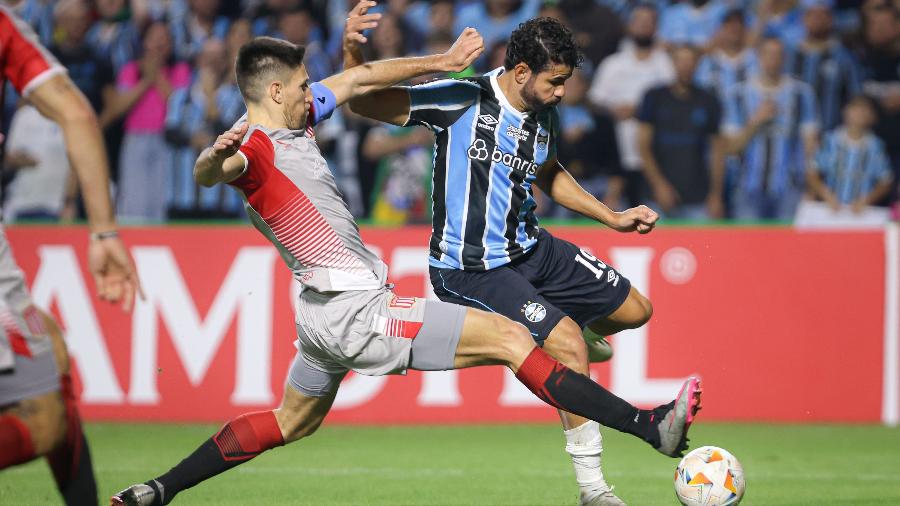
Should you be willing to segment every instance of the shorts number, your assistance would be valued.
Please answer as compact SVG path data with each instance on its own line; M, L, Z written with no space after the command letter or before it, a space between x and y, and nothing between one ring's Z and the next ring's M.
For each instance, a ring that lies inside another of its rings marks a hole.
M610 282L616 287L620 277L611 269L607 272L604 270L609 268L605 263L595 257L590 253L581 248L580 253L575 255L575 261L581 264L591 271L598 280L606 278L606 282Z

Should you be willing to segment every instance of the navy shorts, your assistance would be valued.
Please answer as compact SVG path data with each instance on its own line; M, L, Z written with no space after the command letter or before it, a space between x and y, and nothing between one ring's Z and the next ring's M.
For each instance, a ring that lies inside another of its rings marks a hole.
M630 281L606 263L568 241L556 238L541 228L535 247L524 257L507 265L481 272L430 267L430 277L435 293L441 300L501 314L528 327L537 342L541 345L562 318L569 316L582 328L593 321L610 315L624 303L630 291Z

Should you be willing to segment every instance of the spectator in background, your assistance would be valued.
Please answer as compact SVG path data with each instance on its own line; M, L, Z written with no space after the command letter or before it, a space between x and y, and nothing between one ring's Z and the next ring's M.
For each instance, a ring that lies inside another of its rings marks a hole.
M333 73L330 59L319 41L310 39L315 26L315 21L311 13L308 9L296 7L284 11L278 18L278 36L292 43L304 46L306 50L304 58L304 63L311 81L318 81L327 77Z
M33 28L41 43L46 46L50 45L53 41L54 31L54 18L55 0L23 0L14 5L14 10L17 15L29 25ZM16 2L6 2L13 5Z
M95 5L100 18L89 31L87 35L88 42L94 50L97 55L111 63L114 73L118 74L125 65L134 60L139 43L138 28L131 19L128 5L126 0L97 0Z
M453 0L432 0L430 3L429 16L429 33L440 33L453 34L456 16L455 11L455 4Z
M362 146L362 154L369 162L378 165L372 196L371 217L374 222L380 224L401 224L411 222L426 223L430 216L429 202L430 190L430 164L434 136L427 128L420 126L408 128L385 124L379 124L368 130Z
M859 93L861 89L861 79L859 67L849 50L833 34L833 23L830 0L808 0L805 4L805 10L803 19L806 35L801 43L787 52L786 65L788 72L794 77L809 84L816 92L820 113L822 130L830 130L840 123L841 109L848 100Z
M114 85L115 79L112 69L108 61L96 54L87 42L86 35L91 26L91 16L90 7L85 0L61 0L56 6L55 12L57 37L57 42L49 46L49 50L67 70L70 78L86 97L95 111L102 111L106 99L115 91Z
M56 42L48 48L51 52L67 70L70 78L86 97L94 110L98 112L103 111L115 95L115 76L109 61L96 53L93 47L89 45L86 36L92 24L90 7L85 0L61 0L56 6L54 13L56 20ZM122 136L121 129L110 128L110 121L101 121L100 125L103 133L108 157L110 161L111 177L115 178L118 169L117 158ZM68 201L62 217L73 219L76 215L76 202ZM72 196L77 199L76 180L71 178Z
M117 212L124 220L141 221L160 221L166 218L166 199L171 183L168 177L172 160L164 135L167 100L174 90L188 86L190 82L190 68L186 63L174 61L172 43L167 24L159 20L147 25L143 37L143 53L140 59L124 66L117 79L118 93L110 107L113 118L125 114L125 134L120 155L119 189L117 199Z
M226 17L219 15L220 0L188 0L189 11L182 19L173 19L170 23L174 47L174 53L177 59L184 61L193 61L195 57L200 51L206 41L211 38L223 40L227 34L230 22Z
M798 0L759 0L756 11L751 23L752 28L750 45L756 46L762 38L775 38L779 39L788 46L795 46L801 42L805 34L803 23L803 11Z
M643 199L644 185L641 167L641 161L637 148L637 132L638 126L635 116L636 108L645 91L654 86L671 82L674 77L674 71L671 60L665 50L656 45L657 12L654 7L642 3L633 10L628 26L628 39L621 50L605 59L594 77L588 96L593 105L608 109L615 119L618 144L626 179L627 206L637 206Z
M691 45L704 49L710 47L724 17L728 10L728 5L725 0L691 0L677 3L673 3L664 8L661 14L659 35L661 40L667 44Z
M165 123L165 136L173 153L172 175L170 179L168 203L168 218L196 218L233 219L240 216L243 206L236 192L226 187L199 187L193 179L193 167L199 153L216 139L216 132L227 130L240 115L223 119L222 106L234 101L234 86L228 74L233 72L233 60L229 60L225 43L215 39L208 39L197 57L197 67L190 86L174 90L169 98ZM242 101L238 92L237 100Z
M473 2L460 8L455 21L454 34L462 33L466 27L473 27L482 35L486 49L499 40L506 40L518 25L536 16L540 8L541 0L485 0L481 2Z
M807 162L815 151L818 128L815 95L810 85L792 78L784 72L784 44L776 38L764 38L760 44L759 51L760 71L758 75L734 87L726 94L724 130L727 138L727 151L732 154L741 154L740 175L732 200L734 218L744 220L774 219L789 220L793 217L801 193Z
M878 114L878 122L874 132L885 142L894 172L895 180L900 180L900 12L892 5L868 10L863 20L864 28L864 42L859 53L863 68L863 91L876 101Z
M248 15L252 20L252 31L254 36L269 36L278 37L278 24L280 16L287 11L301 7L302 3L301 0L264 0L263 2L254 4L253 11ZM343 12L346 19L346 8Z
M744 14L739 10L731 10L724 17L715 39L715 43L712 49L700 59L695 76L696 83L721 95L727 90L757 73L758 63L755 51L747 43Z
M4 170L16 172L14 178L7 188L2 220L9 222L25 219L57 221L61 218L72 219L75 215L75 199L76 187L70 179L70 170L62 131L56 123L44 117L32 105L23 105L14 115L5 145Z
M482 59L484 63L481 69L485 73L504 66L505 59L507 48L507 40L496 41L492 46L488 46Z
M893 177L883 142L872 133L871 128L876 118L874 106L869 99L863 96L856 96L843 107L843 125L827 133L807 174L807 180L812 194L825 202L835 211L847 206L855 213L860 213L869 206L877 204L890 192Z
M217 104L221 123L212 129L215 133L221 132L231 127L245 112L246 108L236 82L235 66L240 48L252 39L251 22L244 18L238 18L232 22L226 38L227 64L224 81L217 92Z
M608 7L593 0L561 0L557 5L565 17L567 25L574 33L576 42L585 57L590 63L592 69L596 69L606 57L616 52L624 34L624 28L621 18Z
M721 117L721 107L716 94L694 85L694 76L699 56L697 50L689 46L679 46L672 50L676 79L672 84L651 88L644 96L637 114L639 123L638 145L645 177L649 183L656 206L650 205L668 217L690 220L718 219L724 217L724 172L722 164L712 164L714 149L720 149L719 128Z
M572 76L566 83L566 93L557 108L559 115L561 136L558 146L558 157L569 172L585 190L613 209L623 209L622 198L625 183L615 135L615 126L612 118L607 112L594 113L586 104L585 98L589 84L589 78L582 69L575 69ZM572 212L557 204L550 199L541 194L538 207L543 216L562 218L573 216Z
M370 49L374 53L370 61L392 58L403 57L406 53L406 28L402 19L392 14L384 14L378 22L378 28L371 34L370 38L371 42Z

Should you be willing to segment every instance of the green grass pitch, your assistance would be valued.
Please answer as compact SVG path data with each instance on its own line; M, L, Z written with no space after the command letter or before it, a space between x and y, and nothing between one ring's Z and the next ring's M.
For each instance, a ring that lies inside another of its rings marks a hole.
M268 504L321 505L577 505L577 488L558 425L505 425L438 427L374 427L330 426L325 426L312 438L275 450L179 495L176 504L242 505ZM727 424L699 423L692 430L693 445L713 444L731 450L744 464L748 485L743 505L900 505L900 430L873 426ZM117 424L89 424L88 429L102 500L125 486L158 475L185 456L217 428L209 425ZM604 469L608 480L628 505L677 505L671 482L677 460L663 457L635 438L604 430ZM45 462L39 461L0 472L0 505L60 504Z

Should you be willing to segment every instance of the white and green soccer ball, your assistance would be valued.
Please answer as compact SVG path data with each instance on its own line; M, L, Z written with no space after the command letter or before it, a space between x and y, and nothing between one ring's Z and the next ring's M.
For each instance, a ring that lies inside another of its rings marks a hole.
M676 469L674 479L675 492L678 499L684 506L715 506L738 505L744 494L746 484L742 466L735 456L724 449L712 446L704 446L691 451L681 460Z

